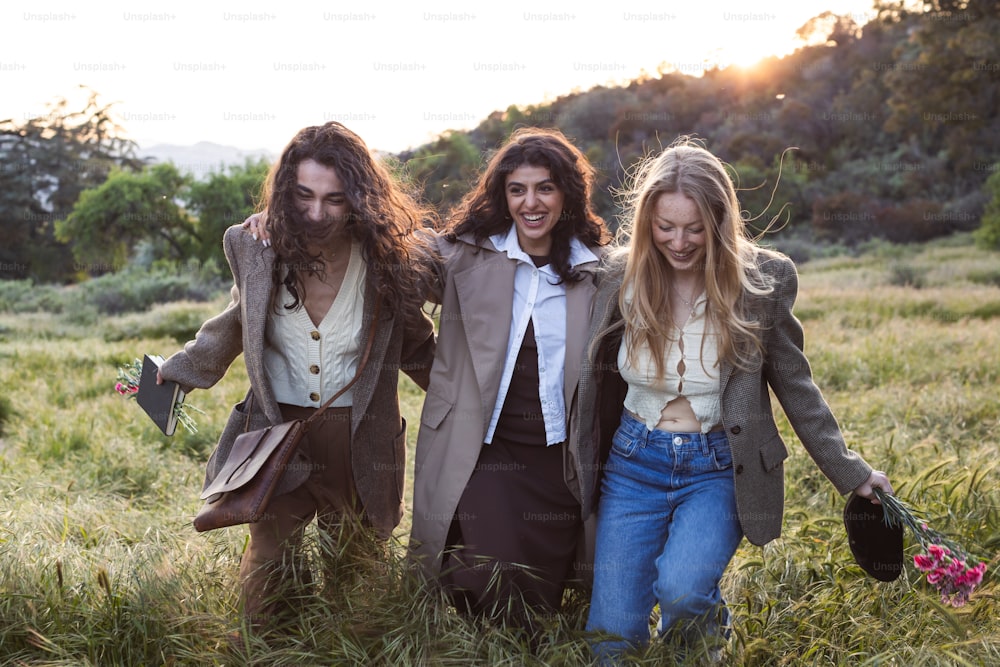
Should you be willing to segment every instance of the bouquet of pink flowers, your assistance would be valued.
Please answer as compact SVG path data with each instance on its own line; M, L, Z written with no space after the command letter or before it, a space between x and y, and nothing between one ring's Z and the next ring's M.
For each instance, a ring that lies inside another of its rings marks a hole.
M120 366L117 373L117 381L115 387L116 392L123 396L134 399L139 387L140 380L142 373L142 360L136 358L130 363ZM196 423L187 410L202 413L201 410L180 400L175 407L175 414L179 423L190 433L197 433Z
M123 365L119 367L117 375L117 382L115 386L116 391L121 395L129 397L133 397L138 390L142 369L142 361L136 358L132 363Z
M943 604L959 608L967 603L974 589L981 583L986 569L986 562L977 562L960 546L919 518L914 510L894 495L886 494L878 487L873 490L883 506L885 521L891 525L902 525L909 529L925 551L914 556L914 565L917 570L926 573L926 580L939 591Z

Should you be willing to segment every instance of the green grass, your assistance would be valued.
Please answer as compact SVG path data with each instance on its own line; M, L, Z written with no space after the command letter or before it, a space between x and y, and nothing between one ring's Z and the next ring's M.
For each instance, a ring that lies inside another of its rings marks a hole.
M469 622L439 601L420 595L401 558L410 518L406 514L385 562L362 577L338 577L335 596L302 593L298 626L276 639L249 638L235 655L224 638L238 628L236 571L246 538L243 527L199 534L191 527L205 461L232 405L242 397L247 379L240 359L215 389L193 393L189 401L201 409L198 433L162 437L137 406L113 393L116 366L146 352L170 354L192 325L215 313L226 298L214 302L167 304L144 313L100 318L96 332L71 313L0 313L0 665L203 665L220 664L429 665L582 665L590 659L583 631L588 601L576 592L567 596L564 615L549 622L535 657L518 634ZM807 348L816 377L853 447L889 474L898 493L926 513L932 524L990 563L986 579L966 608L947 609L911 566L898 581L885 585L867 577L851 558L840 517L844 503L798 444L783 416L778 420L792 452L786 466L786 515L783 536L762 549L743 543L722 583L736 620L727 663L746 665L990 665L1000 663L1000 609L995 575L1000 535L996 454L1000 432L1000 287L980 276L993 274L997 258L965 244L946 244L804 263L797 311L804 321ZM407 379L400 381L412 452L423 394ZM648 665L674 663L672 647L655 644L636 661ZM894 268L902 262L921 279L921 287L893 285ZM330 547L311 531L306 548L315 561ZM917 552L908 538L907 556Z

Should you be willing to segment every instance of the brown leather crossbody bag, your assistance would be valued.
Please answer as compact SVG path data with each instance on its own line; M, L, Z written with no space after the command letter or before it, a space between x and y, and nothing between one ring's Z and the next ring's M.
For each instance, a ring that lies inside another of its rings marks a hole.
M241 434L236 439L224 465L210 484L204 488L200 497L206 501L194 519L194 528L200 532L246 523L258 522L265 513L269 502L294 456L311 423L319 418L326 409L358 380L367 363L375 336L381 302L378 298L366 346L354 377L342 388L306 419L298 419ZM247 424L250 412L248 408Z

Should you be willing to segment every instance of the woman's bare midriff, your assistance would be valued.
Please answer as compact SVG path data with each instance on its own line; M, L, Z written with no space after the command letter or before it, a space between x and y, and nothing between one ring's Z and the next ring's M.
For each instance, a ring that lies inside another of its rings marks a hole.
M687 397L681 396L669 402L662 410L660 420L656 426L656 430L678 433L697 433L702 431L702 425L695 415ZM629 413L639 421L644 421L633 413ZM715 426L712 430L717 430L721 426Z

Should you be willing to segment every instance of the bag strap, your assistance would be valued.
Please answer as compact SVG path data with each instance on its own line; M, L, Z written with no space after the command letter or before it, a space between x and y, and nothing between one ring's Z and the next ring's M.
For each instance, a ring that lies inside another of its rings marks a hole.
M376 332L377 325L379 318L382 299L376 294L376 301L373 315L366 346L361 358L356 372L353 378L310 416L306 421L306 425L319 417L333 402L351 388L360 377L362 372L366 366L369 358Z
M249 431L250 421L251 416L254 397L254 394L251 388L247 401L246 414L244 427L243 431L244 433Z

